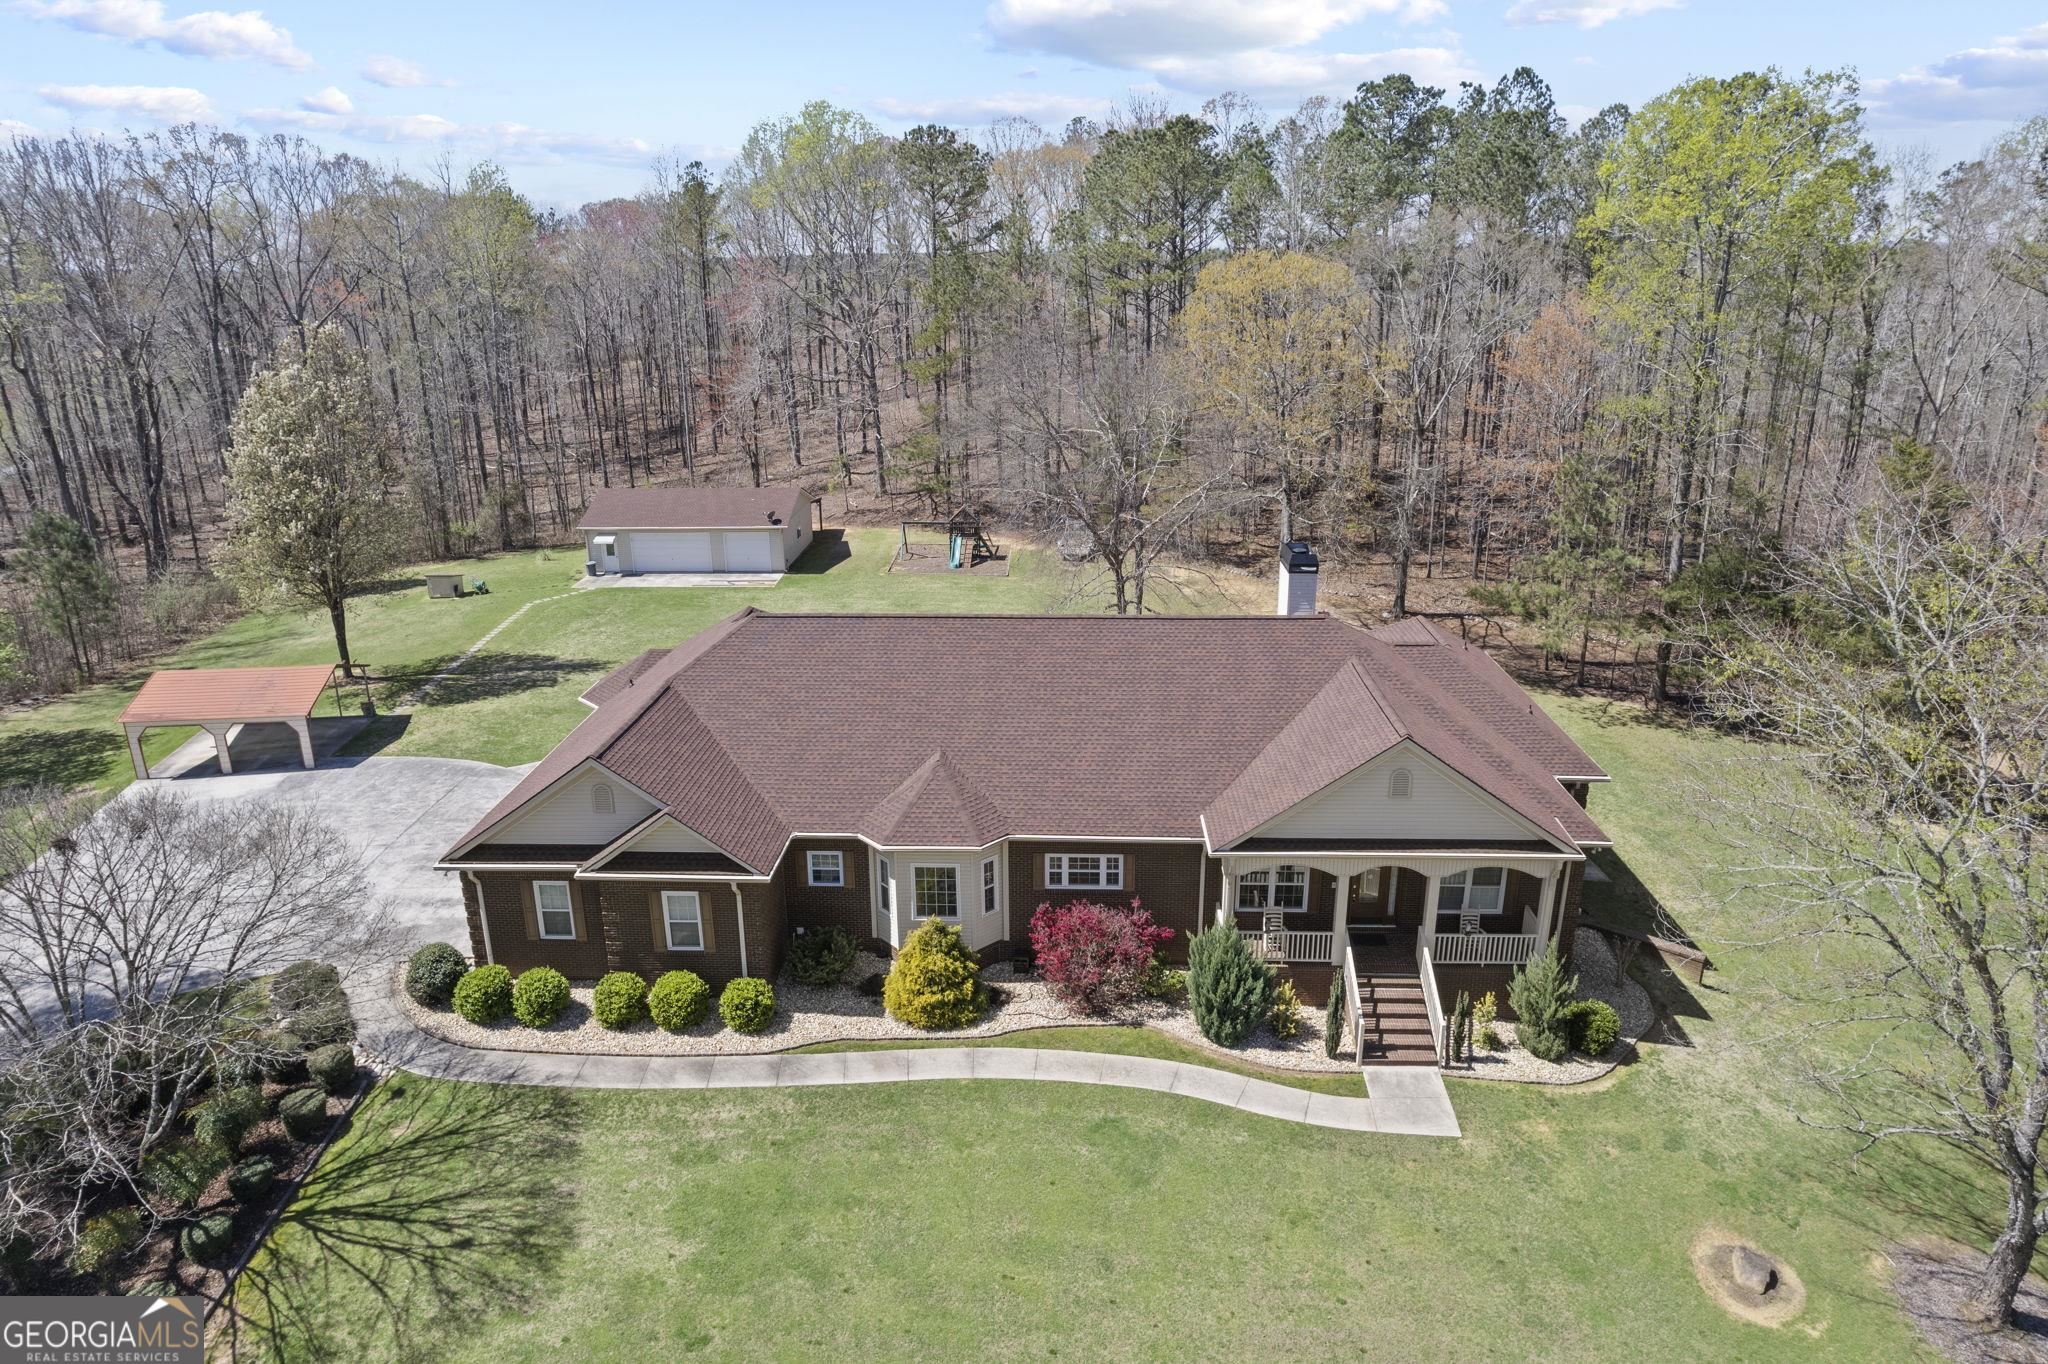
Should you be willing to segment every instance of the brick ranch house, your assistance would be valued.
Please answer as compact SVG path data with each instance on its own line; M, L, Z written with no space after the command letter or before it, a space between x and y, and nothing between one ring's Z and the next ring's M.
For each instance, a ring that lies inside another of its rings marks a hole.
M1320 614L1217 618L771 614L747 608L679 646L638 656L584 693L592 713L443 858L462 880L474 957L518 969L548 963L577 978L688 967L715 985L737 975L775 976L792 933L834 924L886 952L928 916L955 922L986 963L1019 950L1036 906L1082 898L1142 905L1176 933L1175 958L1204 924L1228 918L1316 1004L1334 987L1355 992L1363 1057L1432 1061L1444 1007L1461 990L1504 995L1511 970L1554 938L1570 952L1587 850L1608 843L1585 809L1588 785L1608 778L1486 654L1417 619L1365 631Z

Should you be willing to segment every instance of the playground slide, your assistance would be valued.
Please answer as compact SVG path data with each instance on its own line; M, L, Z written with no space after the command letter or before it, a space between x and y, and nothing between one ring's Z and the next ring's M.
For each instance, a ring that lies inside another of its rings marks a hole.
M951 554L950 567L956 570L960 568L962 563L963 537L958 533L951 535Z

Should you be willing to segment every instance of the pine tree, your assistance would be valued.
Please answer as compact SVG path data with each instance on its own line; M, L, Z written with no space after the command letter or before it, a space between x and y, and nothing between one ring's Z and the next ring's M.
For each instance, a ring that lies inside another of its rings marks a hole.
M1514 974L1509 985L1509 1001L1517 1016L1517 1037L1523 1047L1538 1058L1552 1062L1562 1060L1569 1051L1565 1012L1577 996L1578 980L1576 974L1567 974L1554 942Z
M1232 923L1209 927L1191 941L1189 953L1189 995L1196 1022L1205 1037L1221 1046L1233 1047L1241 1043L1271 1010L1275 987L1270 967L1255 958Z

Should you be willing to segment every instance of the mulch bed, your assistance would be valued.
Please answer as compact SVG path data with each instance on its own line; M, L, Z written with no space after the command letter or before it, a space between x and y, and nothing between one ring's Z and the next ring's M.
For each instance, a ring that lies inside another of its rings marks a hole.
M1961 1308L1988 1259L1983 1251L1953 1242L1928 1239L1890 1246L1886 1249L1893 1266L1892 1286L1905 1312L1929 1343L1949 1358L1971 1364L2048 1364L2048 1282L2033 1274L2023 1281L2015 1306L2016 1323L1988 1331L1966 1317Z

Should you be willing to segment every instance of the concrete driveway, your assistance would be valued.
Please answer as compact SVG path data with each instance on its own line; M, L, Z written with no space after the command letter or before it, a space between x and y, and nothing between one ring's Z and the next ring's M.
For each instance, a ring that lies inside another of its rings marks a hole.
M262 805L295 804L310 808L336 837L348 841L364 859L374 892L387 903L394 920L394 939L401 933L413 944L439 938L468 951L468 934L457 874L432 870L433 863L520 779L527 768L508 768L466 760L423 757L329 759L314 770L274 770L224 776L217 772L146 784L189 799ZM138 782L126 792L144 789Z

